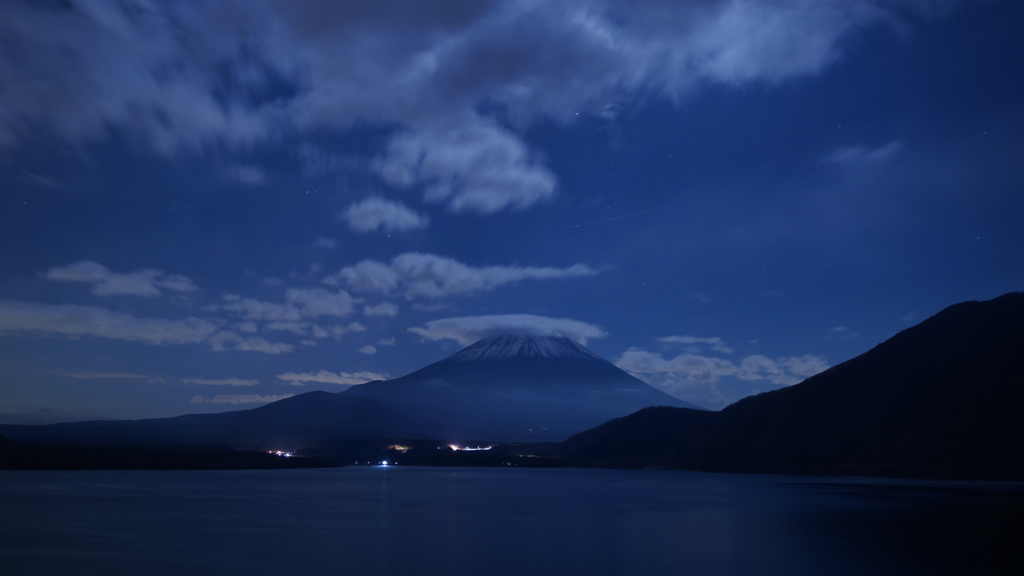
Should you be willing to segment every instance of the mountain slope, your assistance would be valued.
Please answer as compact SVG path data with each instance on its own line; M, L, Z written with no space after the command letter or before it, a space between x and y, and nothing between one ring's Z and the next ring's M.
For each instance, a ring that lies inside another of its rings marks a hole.
M950 307L918 325L900 333L866 353L794 387L742 400L716 418L693 461L705 467L761 471L783 468L801 472L891 474L942 476L962 472L971 477L996 477L1022 470L1024 447L1024 380L1018 364L1024 356L1024 294L1016 293L985 302L966 302Z
M866 353L792 387L743 399L689 429L674 447L677 466L713 471L957 478L1024 479L1024 378L1018 365L1024 356L1024 293L1013 293L985 302L966 302L952 306L918 325L900 333ZM619 432L609 431L602 442L614 443ZM632 442L637 445L653 439L634 435ZM649 417L640 412L630 417L643 421Z
M138 445L225 445L229 446L290 449L323 439L401 437L418 433L421 429L408 418L368 398L318 391L314 391L278 401L258 408L214 414L196 414L167 418L139 420L75 422L42 426L0 426L4 434L15 440L67 444Z
M560 455L575 459L581 459L616 465L653 465L666 466L675 464L685 453L688 439L715 418L716 412L663 406L646 408L627 416L611 420L599 426L572 436L563 442L559 448Z
M368 383L351 388L344 394L366 396L408 414L413 414L428 426L429 434L435 437L454 440L528 441L561 440L576 432L645 407L659 405L698 408L664 393L633 377L584 347L567 338L503 335L482 340L434 364L395 380Z

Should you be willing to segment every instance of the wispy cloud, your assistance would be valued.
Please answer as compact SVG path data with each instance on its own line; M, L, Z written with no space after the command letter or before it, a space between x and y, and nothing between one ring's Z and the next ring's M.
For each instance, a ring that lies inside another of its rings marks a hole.
M288 288L285 294L285 303L261 301L251 298L244 298L234 294L224 295L224 303L212 308L232 312L247 320L286 323L295 323L307 318L315 318L323 316L347 316L354 312L354 301L351 295L343 290L331 291L321 288Z
M277 376L278 379L293 385L300 386L308 382L324 383L346 385L356 385L377 380L387 380L387 374L376 373L365 371L350 373L341 372L337 373L333 373L326 370L321 370L316 373L297 373L291 372L282 374Z
M337 338L344 334L352 332L364 332L368 329L363 325L357 322L352 322L347 325L338 325L332 326L329 330L330 333Z
M89 260L82 260L66 266L52 268L45 273L45 278L52 280L92 283L92 294L105 296L116 295L159 296L162 289L178 292L196 292L200 289L191 279L181 275L169 275L158 269L141 269L127 273L116 273L97 263Z
M329 250L333 249L337 247L337 240L328 237L322 236L316 239L313 243L313 247Z
M231 349L240 351L259 352L275 355L290 352L294 349L293 345L287 343L277 342L270 342L261 337L249 336L243 337L228 331L221 331L210 337L209 342L212 349L216 351L221 351Z
M346 316L351 314L354 309L353 299L348 293L342 290L331 292L322 288L313 288L305 289L291 288L286 291L286 301L301 307L301 315L308 317L331 316Z
M27 170L21 169L23 177L18 180L30 183L36 186L49 189L58 190L63 189L63 185L54 178L37 174Z
M374 306L364 305L363 314L369 316L386 316L393 317L397 315L399 311L399 307L392 303L385 302Z
M295 395L290 393L279 395L268 395L250 394L246 395L232 394L222 394L209 398L197 395L192 397L190 403L218 403L236 404L270 403L289 398Z
M387 294L402 293L407 299L426 298L439 298L456 294L466 294L493 290L502 285L529 279L537 280L574 278L598 275L599 271L584 264L576 264L567 268L540 267L496 266L473 267L451 258L426 253L408 252L395 257L390 264L371 260L366 260L342 269L336 274L325 279L324 283L335 285L343 283L355 291Z
M846 326L837 326L829 330L825 337L827 339L856 339L860 334L852 330Z
M723 353L729 354L734 353L734 350L726 345L720 337L699 337L684 335L680 336L668 336L658 338L658 341L667 344L679 344L692 347L698 351L701 347L706 346L712 350Z
M250 298L243 298L236 295L231 294L223 296L225 303L220 305L220 309L236 313L243 318L251 320L270 321L296 321L302 319L302 314L297 307L286 303L276 303L261 301Z
M463 345L467 345L489 336L505 334L564 337L572 339L585 345L589 339L600 338L606 336L605 332L597 326L568 318L551 318L540 316L521 314L504 315L476 316L448 318L430 321L421 327L410 327L409 331L432 341L453 340Z
M206 344L216 351L230 350L253 351L275 354L291 351L293 346L283 343L271 343L260 337L243 337L229 330L222 329L223 322L194 317L182 319L143 318L101 307L82 306L69 304L55 305L5 300L0 300L0 333L36 333L74 338L90 336L156 345L179 344Z
M511 208L522 209L552 197L556 188L556 176L533 155L521 139L500 126L495 121L469 113L449 125L435 126L415 132L404 132L393 137L384 156L375 165L384 180L393 186L402 187L426 183L424 198L429 202L446 203L454 212L473 212L488 214Z
M762 355L747 356L737 363L727 359L687 353L668 358L656 353L632 347L622 354L616 363L618 367L662 390L677 397L708 408L719 409L727 405L728 401L718 388L718 383L722 378L729 377L747 381L766 380L778 386L793 385L830 367L823 357L812 355L772 358Z
M341 216L351 230L360 233L366 233L375 232L379 230L387 233L412 231L427 228L429 224L429 218L425 215L417 213L403 203L378 197L372 197L351 205Z
M868 148L860 145L849 147L844 147L838 148L826 156L823 160L824 163L829 164L849 165L860 163L872 163L884 160L898 153L904 148L904 144L899 141L894 141L877 148Z
M210 385L225 386L254 386L259 384L259 380L255 380L236 378L216 379L188 378L181 381L190 384Z
M0 300L0 332L35 332L75 337L92 336L129 341L136 341L154 344L197 344L205 342L220 329L218 325L208 320L193 317L177 320L154 318L141 318L99 307L80 306L68 304L54 305L4 300Z
M452 308L452 306L448 304L441 303L429 304L425 304L417 302L417 303L412 304L412 308L416 310L428 312L436 312L438 311Z
M728 360L691 354L683 354L667 359L658 354L637 349L629 349L616 362L617 366L655 387L669 394L702 407L713 409L719 409L730 403L717 387L718 380L722 377L735 374L736 369L734 364Z
M285 331L293 333L297 335L306 335L312 327L312 323L306 322L284 321L279 321L277 322L270 322L265 325L263 329L270 331Z
M64 375L75 378L84 379L153 379L152 377L144 375L132 373L100 372L71 372L67 373L64 373Z

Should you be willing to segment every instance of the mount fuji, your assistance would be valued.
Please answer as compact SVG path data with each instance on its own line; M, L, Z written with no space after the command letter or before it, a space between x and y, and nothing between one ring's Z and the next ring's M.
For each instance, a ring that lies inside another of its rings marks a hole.
M483 339L440 361L398 379L372 382L350 388L343 394L364 396L410 417L425 427L424 436L454 440L533 441L560 440L582 430L650 406L698 407L673 397L628 374L573 340L565 337L502 335Z

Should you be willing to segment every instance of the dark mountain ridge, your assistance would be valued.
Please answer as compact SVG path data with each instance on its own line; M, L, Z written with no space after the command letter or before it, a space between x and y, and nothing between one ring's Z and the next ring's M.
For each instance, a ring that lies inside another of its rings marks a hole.
M697 415L682 411L656 417L677 420L667 433L675 438L658 463L708 471L1024 480L1024 377L1019 364L1024 355L1024 293L1012 293L986 302L965 302L950 307L914 327L905 330L867 352L789 388L748 397L716 413ZM588 431L565 442L565 453L624 462L621 445L638 449L649 443L664 442L665 430L655 433L648 422L655 418L653 411L641 411L606 429Z
M716 413L710 411L660 406L645 408L631 415L611 420L597 427L577 434L562 442L558 449L559 453L587 463L626 466L665 466L674 464L683 455L691 437L709 423Z

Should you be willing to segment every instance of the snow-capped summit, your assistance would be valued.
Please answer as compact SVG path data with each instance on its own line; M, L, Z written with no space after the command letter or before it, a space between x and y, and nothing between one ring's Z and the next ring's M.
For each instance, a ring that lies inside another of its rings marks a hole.
M501 360L518 357L574 358L592 360L601 360L601 357L570 338L546 336L526 336L505 334L482 339L445 359L446 362L465 362L495 360Z

